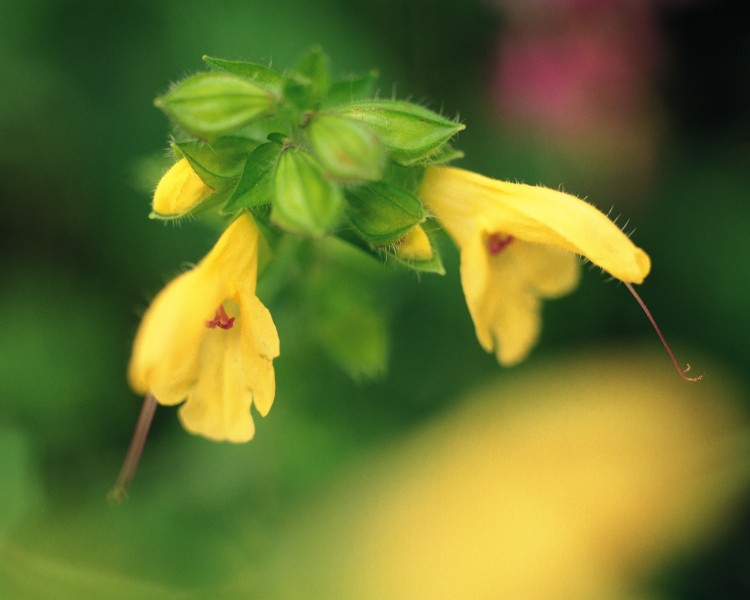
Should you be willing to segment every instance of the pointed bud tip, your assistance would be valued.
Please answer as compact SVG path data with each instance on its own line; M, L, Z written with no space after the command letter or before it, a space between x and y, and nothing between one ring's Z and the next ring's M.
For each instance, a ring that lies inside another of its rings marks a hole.
M433 251L429 239L424 230L420 225L416 225L397 243L396 252L398 257L405 260L422 262L431 260L433 257Z

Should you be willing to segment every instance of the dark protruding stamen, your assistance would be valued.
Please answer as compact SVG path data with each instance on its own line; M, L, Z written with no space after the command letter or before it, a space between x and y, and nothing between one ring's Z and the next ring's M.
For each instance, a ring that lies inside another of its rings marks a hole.
M229 317L222 304L216 310L213 320L205 321L205 326L209 328L214 328L218 327L227 330L232 328L236 317Z
M127 454L115 484L107 496L112 500L119 503L127 498L128 489L135 475L156 408L157 402L153 395L147 393L144 400Z
M650 311L642 299L630 283L624 282L624 284L639 304L654 328L671 361L679 375L685 380L691 382L696 382L701 380L705 376L702 374L696 377L688 377L686 374L691 368L690 364L687 364L685 369L682 369L670 347Z
M496 232L489 235L486 242L488 251L493 256L500 254L514 239L514 236Z

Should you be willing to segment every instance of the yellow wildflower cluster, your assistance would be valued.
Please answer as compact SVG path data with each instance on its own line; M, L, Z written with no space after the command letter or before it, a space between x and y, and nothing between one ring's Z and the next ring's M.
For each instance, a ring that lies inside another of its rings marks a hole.
M428 166L417 195L461 250L461 281L480 345L505 366L521 362L539 338L541 299L558 297L573 290L579 281L580 255L621 281L640 284L650 271L650 258L630 241L605 215L586 202L560 191L493 180L465 170L442 166ZM257 273L259 231L251 215L244 211L228 227L214 247L198 265L169 283L147 310L135 340L129 371L130 387L164 405L182 404L179 414L185 429L212 439L243 442L253 438L252 404L263 416L272 408L275 386L272 360L279 355L279 340L271 315L255 294ZM212 193L183 158L166 173L157 188L152 206L157 214L178 216L191 210ZM429 239L418 224L401 239L395 251L403 259L426 260L432 255Z

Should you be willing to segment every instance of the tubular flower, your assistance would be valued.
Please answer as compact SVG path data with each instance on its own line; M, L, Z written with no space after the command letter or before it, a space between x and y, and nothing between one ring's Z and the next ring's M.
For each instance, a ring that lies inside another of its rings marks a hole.
M650 259L644 251L636 247L622 231L602 213L586 202L565 193L547 188L498 181L465 170L448 167L428 167L418 194L459 247L461 254L461 281L480 345L488 352L494 351L499 362L504 365L512 365L524 359L539 336L541 299L561 296L574 290L579 280L579 262L575 254L583 256L616 278L629 283L641 283L650 271Z
M152 205L154 213L160 217L165 218L178 217L188 212L213 193L213 190L204 183L193 169L187 159L183 158L178 161L167 171L159 182L155 191Z
M256 296L258 230L250 216L244 214L230 225L213 248L195 268L177 277L162 290L146 312L136 336L128 374L131 387L138 393L151 395L162 405L175 405L185 401L178 414L182 423L188 431L219 441L245 442L254 436L254 426L250 411L252 404L265 417L273 403L275 384L272 360L279 355L279 342L277 332L269 312Z

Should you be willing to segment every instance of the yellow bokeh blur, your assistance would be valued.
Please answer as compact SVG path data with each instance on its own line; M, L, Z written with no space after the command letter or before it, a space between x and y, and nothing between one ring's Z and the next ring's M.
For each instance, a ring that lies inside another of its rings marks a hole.
M400 444L356 465L346 480L294 523L274 565L286 575L276 578L280 597L480 599L632 598L643 597L642 581L671 558L691 549L732 515L731 507L748 480L749 428L734 405L739 395L718 369L711 369L703 384L688 384L676 376L664 356L632 347L564 359L540 367L526 368L467 396L455 409Z

